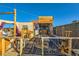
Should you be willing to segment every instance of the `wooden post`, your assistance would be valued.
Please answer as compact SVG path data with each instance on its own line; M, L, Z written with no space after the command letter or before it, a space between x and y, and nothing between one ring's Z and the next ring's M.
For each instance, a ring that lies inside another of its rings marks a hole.
M54 36L53 35L53 25L51 23L49 26L50 31L50 35Z
M71 55L72 53L72 39L68 39L68 55ZM70 34L73 32L71 31L66 31L66 37L70 37Z
M57 34L57 30L58 30L56 26L56 36Z
M44 39L42 37L42 56L44 56Z
M22 54L23 46L23 42L21 37L20 42L20 57Z
M14 40L16 37L16 9L14 9Z
M65 33L66 38L68 35L66 30Z
M4 56L5 52L5 39L2 39L2 56Z
M69 51L68 53L71 57L72 53L72 39L69 39ZM69 31L68 37L70 37L70 35L72 32L73 31Z
M62 36L64 36L64 25L62 28Z
M68 53L71 57L72 53L72 39L69 39L69 49Z
M22 55L23 47L23 29L21 33L20 45L20 57Z

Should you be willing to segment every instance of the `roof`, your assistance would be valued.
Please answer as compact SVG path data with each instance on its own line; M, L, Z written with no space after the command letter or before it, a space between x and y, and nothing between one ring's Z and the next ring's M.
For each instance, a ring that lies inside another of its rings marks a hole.
M38 22L41 23L52 23L53 21L53 16L39 16Z
M15 23L13 21L3 20L0 19L0 22L11 23Z
M4 22L9 24L10 23L14 23L14 21L4 20L0 19L0 22ZM25 23L23 24L28 23L32 23L30 22L15 22L18 23L23 23L21 24Z
M60 27L70 25L75 24L79 24L79 22L71 22L73 23L61 25L55 27Z

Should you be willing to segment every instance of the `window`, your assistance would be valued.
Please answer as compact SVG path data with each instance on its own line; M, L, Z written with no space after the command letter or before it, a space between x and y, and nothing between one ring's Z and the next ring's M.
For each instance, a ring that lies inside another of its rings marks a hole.
M28 29L28 26L27 25L23 25L22 29Z

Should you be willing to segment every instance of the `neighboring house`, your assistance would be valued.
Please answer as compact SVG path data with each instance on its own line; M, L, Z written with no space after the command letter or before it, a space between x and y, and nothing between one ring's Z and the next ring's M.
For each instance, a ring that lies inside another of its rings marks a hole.
M69 34L70 31L70 35L68 36L75 37L79 37L79 21L73 21L72 23L64 25L54 27L54 34L58 36L65 36Z

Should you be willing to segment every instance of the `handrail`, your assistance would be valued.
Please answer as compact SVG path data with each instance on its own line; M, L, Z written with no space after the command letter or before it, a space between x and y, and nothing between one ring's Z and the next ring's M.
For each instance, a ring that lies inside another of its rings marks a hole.
M41 37L42 43L42 57L44 54L44 40L55 39L62 39L60 40L64 39L68 39L69 41L69 48L68 55L71 55L72 54L71 50L72 52L72 39L77 39L78 41L79 37Z
M41 38L46 38L55 39L79 39L79 37L43 37ZM47 39L45 39L45 40L46 40Z

